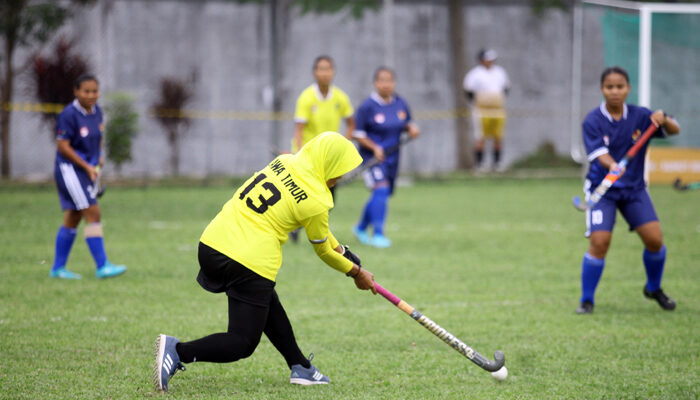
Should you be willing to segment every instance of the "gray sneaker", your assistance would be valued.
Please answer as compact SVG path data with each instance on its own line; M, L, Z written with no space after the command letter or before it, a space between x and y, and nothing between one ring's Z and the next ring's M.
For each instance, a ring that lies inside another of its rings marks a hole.
M168 392L168 382L178 370L184 371L185 367L180 360L176 348L177 343L180 342L176 338L162 334L157 337L155 344L155 359L153 377L155 387L157 391Z
M327 384L331 381L329 378L321 373L313 364L308 368L303 367L301 364L296 364L291 366L290 383L304 385ZM309 361L313 360L313 354L310 354Z

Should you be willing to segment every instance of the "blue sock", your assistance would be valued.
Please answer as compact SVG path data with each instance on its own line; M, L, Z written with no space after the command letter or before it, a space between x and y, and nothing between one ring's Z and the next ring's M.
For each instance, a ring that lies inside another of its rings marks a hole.
M103 239L101 231L101 225L98 223L92 223L90 227L86 227L86 239L85 239L96 265L97 268L104 266L107 261L107 257L105 251ZM88 230L93 230L90 228L95 228L99 233L88 233Z
M362 231L365 231L368 227L371 221L371 210L370 206L371 202L371 197L367 202L364 208L363 212L362 217L359 224L358 225L358 229Z
M374 228L374 235L383 235L383 229L385 220L388 201L390 193L390 189L387 187L381 187L376 189L375 189L368 205L371 211L370 213L371 217L371 222Z
M582 273L581 275L582 291L581 303L588 301L594 304L594 295L605 265L605 259L601 259L595 258L587 252L584 255L582 263Z
M77 230L61 226L57 233L55 244L55 258L52 270L56 270L65 267L69 255L75 238L77 234Z
M664 245L659 252L651 252L645 249L643 253L643 260L646 271L647 277L646 289L652 292L660 289L666 255L666 246Z

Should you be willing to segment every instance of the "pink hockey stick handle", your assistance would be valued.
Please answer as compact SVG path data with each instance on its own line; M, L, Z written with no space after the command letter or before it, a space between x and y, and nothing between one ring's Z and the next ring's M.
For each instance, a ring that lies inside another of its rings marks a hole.
M380 294L393 304L398 305L401 300L401 299L382 286L376 282L374 282L374 286L379 294Z

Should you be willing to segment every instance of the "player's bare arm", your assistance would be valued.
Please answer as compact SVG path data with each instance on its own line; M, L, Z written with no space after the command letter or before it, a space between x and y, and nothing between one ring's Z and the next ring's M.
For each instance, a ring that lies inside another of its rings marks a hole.
M611 155L607 153L598 157L597 159L601 164L604 167L609 170L612 170L617 167L617 163Z
M367 137L355 137L356 141L363 147L372 150L376 159L381 162L385 159L384 149L379 145L377 145L374 141Z
M655 125L663 127L664 131L670 135L674 135L680 133L680 127L676 121L672 117L668 116L665 112L661 110L657 110L652 114L650 118Z
M101 138L100 141L99 150L100 148L100 155L98 163L98 165L101 169L104 165L103 146L103 138Z
M406 130L411 139L413 139L417 138L420 134L420 128L419 128L416 123L410 122L406 124Z
M346 130L345 137L350 140L354 139L353 138L353 133L355 129L355 125L356 127L354 116L350 116L345 119L346 126Z
M299 122L295 123L294 135L294 139L297 147L297 150L301 149L301 148L303 144L303 135L302 133L304 128L306 124L302 122Z

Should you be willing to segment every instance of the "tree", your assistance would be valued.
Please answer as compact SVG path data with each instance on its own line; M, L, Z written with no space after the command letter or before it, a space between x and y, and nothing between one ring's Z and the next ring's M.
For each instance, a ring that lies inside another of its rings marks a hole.
M571 0L530 0L532 11L536 16L541 17L545 14L548 10L553 8L566 11L575 3Z
M31 80L35 98L42 103L62 106L71 102L74 98L74 83L78 77L88 72L90 68L85 58L74 50L74 41L62 38L55 45L52 57L43 56L38 53L29 58L33 63L31 71ZM47 107L42 110L42 118L53 127L56 122L58 114L61 110Z
M466 100L463 91L461 90L463 75L465 71L464 31L463 4L463 0L448 0L448 11L449 17L448 26L448 30L452 68L452 86L454 89L454 107L457 111L457 115L455 119L456 130L457 169L467 169L472 167L474 162L473 158L472 141L470 138L467 120L465 115L461 112L467 108Z
M192 100L194 93L190 85L181 80L171 77L165 77L160 80L159 87L159 95L152 105L152 110L159 122L166 131L168 144L170 148L170 169L172 175L177 175L179 171L179 142L184 129L189 126L190 120L184 113L185 106Z
M2 149L0 156L0 175L4 178L9 178L10 174L10 108L13 96L14 80L18 70L14 65L14 57L16 49L21 46L28 47L46 42L51 34L60 27L71 14L71 8L55 1L3 0L0 4L0 36L4 41L3 52L1 56L0 79L0 145ZM71 0L74 5L87 5L95 0Z
M107 158L114 163L118 174L121 172L121 166L124 162L132 160L131 151L132 140L137 134L138 113L135 112L133 106L133 99L127 94L118 92L109 96L107 105L105 109L107 116L107 122L105 128L105 136L104 136Z
M377 10L381 7L382 0L354 0L349 2L345 0L228 0L240 3L267 3L270 14L270 82L270 87L272 91L272 111L276 116L281 110L281 100L279 96L279 84L283 72L278 49L284 48L283 43L288 33L288 18L290 9L295 6L300 8L302 14L313 12L318 14L331 13L337 13L347 9L354 18L361 19L366 9ZM272 120L271 147L276 149L279 145L279 122L276 118Z

